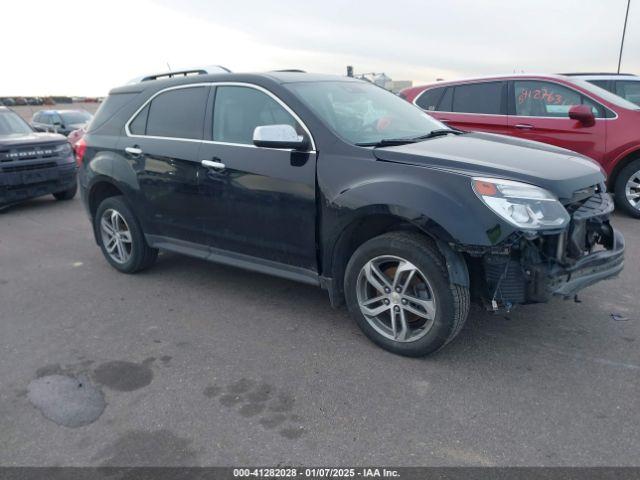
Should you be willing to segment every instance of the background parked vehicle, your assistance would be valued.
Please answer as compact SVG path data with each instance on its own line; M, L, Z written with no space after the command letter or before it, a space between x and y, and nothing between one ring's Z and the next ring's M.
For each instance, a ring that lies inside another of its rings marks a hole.
M401 96L448 125L464 130L481 131L507 135L554 145L578 152L597 161L608 174L608 188L614 192L617 205L635 218L640 218L640 107L593 84L579 78L557 75L508 75L439 83L403 90Z
M40 110L34 114L31 123L32 127L37 131L59 133L64 135L68 135L73 131L85 127L93 117L90 113L82 110Z
M76 174L77 170L71 146L62 135L47 133L37 133L15 113L6 107L0 107L0 207L30 198L51 194L58 200L68 200L74 197L77 189Z
M632 74L598 73L565 73L564 75L585 80L591 83L607 90L637 105L640 105L640 77Z

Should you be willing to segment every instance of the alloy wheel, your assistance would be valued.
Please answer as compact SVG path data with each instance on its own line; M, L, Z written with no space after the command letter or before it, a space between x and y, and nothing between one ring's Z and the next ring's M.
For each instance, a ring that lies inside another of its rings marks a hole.
M110 257L116 262L120 264L126 263L131 257L133 246L131 232L127 223L122 215L117 211L113 209L106 209L102 215L100 224L102 240L105 248Z
M625 195L628 201L633 208L640 210L640 170L631 175L625 186Z
M395 256L379 256L368 261L362 268L358 276L356 287L357 298L360 310L369 324L382 336L398 342L413 342L425 336L433 325L436 312L436 301L426 276L413 264L405 259Z

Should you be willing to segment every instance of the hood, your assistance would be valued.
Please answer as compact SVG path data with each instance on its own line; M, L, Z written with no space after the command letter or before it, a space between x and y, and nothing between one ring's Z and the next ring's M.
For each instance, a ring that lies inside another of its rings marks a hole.
M553 193L561 199L570 199L577 190L603 183L605 179L602 169L597 163L590 159L568 150L540 143L499 135L480 133L469 133L461 135L448 135L406 145L376 148L373 153L378 160L442 169L471 176L496 177L524 182L542 187Z
M0 136L0 149L35 145L52 144L63 143L67 141L65 137L59 134L34 132L26 135L12 135Z

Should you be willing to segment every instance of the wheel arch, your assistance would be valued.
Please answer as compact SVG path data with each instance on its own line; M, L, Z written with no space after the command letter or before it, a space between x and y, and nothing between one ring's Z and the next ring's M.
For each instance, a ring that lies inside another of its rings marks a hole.
M124 194L123 190L116 185L112 180L107 177L96 177L89 188L87 195L87 203L94 231L94 236L96 243L99 243L99 237L95 226L94 217L101 202L108 198L116 196L123 196Z
M330 299L333 306L338 306L344 304L344 275L347 263L355 251L365 242L382 234L394 231L411 231L422 234L426 239L434 244L442 254L445 259L451 283L469 287L469 276L466 263L463 256L451 248L449 244L455 242L449 232L436 222L404 207L393 207L382 205L363 207L347 222L342 226L334 237L335 241L323 251L323 269L322 284L329 292Z
M615 166L612 171L607 180L607 185L610 191L613 191L615 184L620 173L628 164L635 160L640 159L640 147L636 147L636 149L625 153L615 164Z

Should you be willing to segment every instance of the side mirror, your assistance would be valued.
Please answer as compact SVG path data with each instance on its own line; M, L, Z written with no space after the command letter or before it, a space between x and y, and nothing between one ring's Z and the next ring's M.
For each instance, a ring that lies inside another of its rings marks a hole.
M296 130L292 126L285 124L278 124L276 125L268 125L256 127L253 134L253 144L258 147L279 148L301 150L308 148L308 143L303 136L297 134Z
M583 126L589 127L595 125L595 117L592 110L590 106L584 105L574 105L570 107L568 114L571 119L579 121Z

